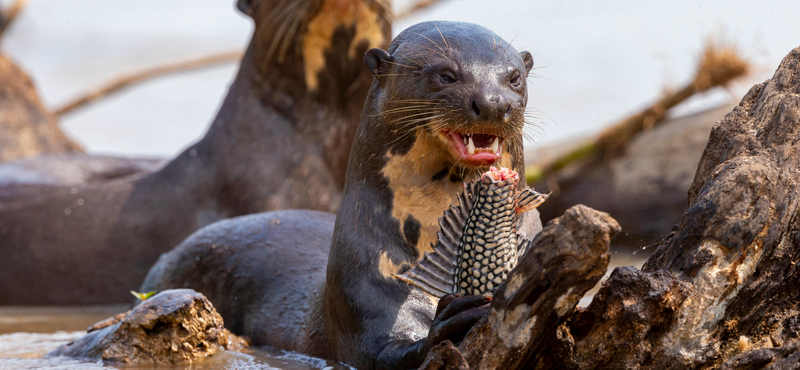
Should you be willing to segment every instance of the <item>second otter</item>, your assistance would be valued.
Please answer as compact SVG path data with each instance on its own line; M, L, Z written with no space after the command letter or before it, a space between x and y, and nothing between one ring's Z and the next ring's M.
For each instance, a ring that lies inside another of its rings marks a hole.
M429 22L415 25L399 34L387 51L372 48L364 58L375 78L368 97L350 156L343 199L334 224L331 215L304 211L281 211L222 221L198 231L173 251L162 256L145 281L142 291L188 286L205 294L215 305L232 331L251 337L253 342L338 360L359 368L392 369L418 367L431 347L446 338L457 343L487 310L488 298L480 296L434 298L391 277L406 270L435 242L439 218L461 190L462 182L473 180L492 165L513 168L523 179L522 134L527 96L526 77L533 64L530 53L517 51L487 29L472 24L449 22ZM536 211L525 213L519 237L532 238L542 228Z

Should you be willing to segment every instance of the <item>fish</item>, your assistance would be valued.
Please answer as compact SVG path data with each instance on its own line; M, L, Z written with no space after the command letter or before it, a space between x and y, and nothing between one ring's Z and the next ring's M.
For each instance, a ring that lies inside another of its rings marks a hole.
M477 295L490 295L505 281L510 271L516 266L519 259L530 246L531 240L518 237L520 215L541 205L551 195L536 192L533 188L518 189L519 175L511 169L491 167L487 172L483 173L478 181L473 180L463 184L463 192L457 196L458 202L447 209L439 220L440 229L436 245L432 244L433 252L425 252L422 259L403 273L393 275L396 279L416 287L433 296L440 298L448 294Z

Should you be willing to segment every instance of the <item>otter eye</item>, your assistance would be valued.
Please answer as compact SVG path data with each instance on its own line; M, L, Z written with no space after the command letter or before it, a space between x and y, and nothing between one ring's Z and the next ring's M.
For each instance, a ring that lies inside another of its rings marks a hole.
M439 77L441 83L446 84L450 84L456 82L456 78L454 74L450 71L445 70L447 71L444 71L440 72Z
M521 77L519 73L517 73L511 78L510 83L515 86L519 86L521 82Z

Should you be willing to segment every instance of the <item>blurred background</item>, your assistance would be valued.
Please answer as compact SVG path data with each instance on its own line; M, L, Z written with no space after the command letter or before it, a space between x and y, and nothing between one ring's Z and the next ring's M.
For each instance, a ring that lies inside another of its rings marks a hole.
M394 34L412 24L427 20L456 20L482 24L513 43L514 47L534 53L537 78L531 79L529 106L543 112L543 137L528 146L544 145L590 134L653 101L666 89L690 81L704 44L711 37L736 46L755 67L748 79L728 90L716 90L689 100L672 113L680 115L698 111L741 97L752 84L768 78L783 56L800 42L800 29L795 20L800 11L800 2L698 1L646 2L617 0L600 3L586 0L568 2L448 0L394 23ZM220 0L170 1L30 0L5 36L1 49L32 76L46 106L53 108L92 88L114 78L146 68L223 51L244 49L253 27L251 20L236 10L234 1ZM62 128L91 153L171 157L202 136L216 112L238 67L232 62L217 67L173 75L154 80L62 117ZM409 0L394 1L393 7L399 11L412 4Z

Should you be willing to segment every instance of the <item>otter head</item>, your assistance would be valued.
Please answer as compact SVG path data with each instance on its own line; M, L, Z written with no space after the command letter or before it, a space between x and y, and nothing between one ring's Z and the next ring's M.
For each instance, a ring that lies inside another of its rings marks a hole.
M523 175L522 137L527 99L526 78L533 65L532 56L526 52L520 53L488 29L472 24L452 22L424 22L408 28L398 35L387 50L370 49L364 57L366 65L376 78L367 99L348 168L348 184L371 183L385 195L383 201L407 247L402 258L389 251L383 264L380 271L386 276L400 268L397 262L421 257L436 240L439 217L463 189L462 183L476 179L493 165L511 168ZM353 194L353 203L364 194Z
M518 52L505 41L487 29L473 24L449 22L426 22L411 27L396 37L388 50L370 49L365 56L365 63L378 80L383 93L378 104L387 124L391 126L397 136L414 136L414 140L431 141L430 152L449 154L453 168L462 168L461 173L486 170L490 166L499 163L512 146L521 146L521 135L525 122L524 114L527 102L527 89L526 78L533 65L532 55L526 51ZM404 137L401 141L411 140Z
M361 59L365 51L370 48L383 46L389 41L391 29L389 0L238 0L238 8L254 19L255 28L249 51L255 69L267 80L279 81L281 91L297 98L310 95L323 102L334 103L339 108L350 105L347 96L359 95L365 99L369 87L370 77L361 64ZM360 113L361 101L356 108Z

